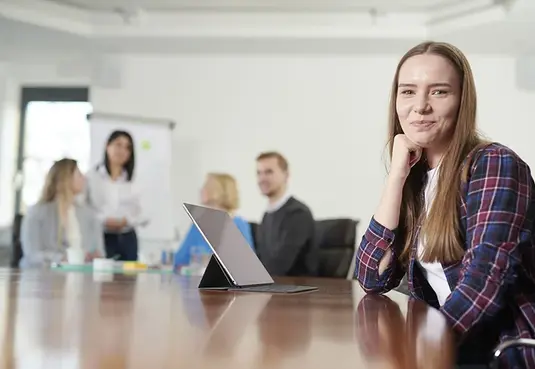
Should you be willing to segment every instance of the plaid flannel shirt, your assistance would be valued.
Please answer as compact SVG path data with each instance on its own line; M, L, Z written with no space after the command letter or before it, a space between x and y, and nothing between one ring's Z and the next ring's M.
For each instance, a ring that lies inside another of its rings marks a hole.
M465 237L465 255L460 262L442 266L452 292L440 308L436 296L415 260L417 243L413 245L407 271L398 259L402 246L396 239L396 230L387 229L372 218L357 252L355 276L365 291L372 293L384 293L398 286L403 277L407 273L409 289L412 297L423 300L439 309L461 339L483 327L489 325L499 332L500 341L519 338L535 338L535 233L535 187L528 165L507 147L494 143L480 150L470 164L469 180L461 185L460 224ZM535 350L527 348L512 348L505 352L502 364L508 368L535 367ZM391 249L393 254L392 262L382 274L378 274L379 262L387 249Z

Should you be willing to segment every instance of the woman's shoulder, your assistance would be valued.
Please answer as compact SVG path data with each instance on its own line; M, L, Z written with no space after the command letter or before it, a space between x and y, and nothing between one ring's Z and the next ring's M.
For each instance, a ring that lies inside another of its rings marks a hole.
M252 231L250 222L244 218L240 216L236 216L236 214L233 218L234 222L239 229L243 232L245 232L249 233Z
M248 225L249 223L246 219L241 216L237 215L234 215L233 218L234 222L239 225Z
M91 168L86 172L85 177L89 180L98 180L103 178L104 177L102 173L101 165L96 165Z
M24 218L32 217L33 218L37 218L46 217L54 206L54 202L39 202L29 207L28 207L24 215Z
M75 208L77 212L83 215L88 216L94 216L96 215L96 211L90 206L86 203L85 202L83 203L79 203L75 204Z
M514 150L507 146L497 142L492 142L481 145L475 149L471 156L472 158L472 167L483 161L488 160L489 157L494 157L499 160L500 158L507 159L510 161L516 161L524 163L523 159L517 154Z
M516 154L512 149L505 145L498 142L485 142L487 143L483 143L476 148L476 153L480 154L483 153L501 153L512 154L516 155Z
M509 172L516 171L520 168L530 173L530 169L528 165L514 150L507 146L497 142L493 142L478 146L469 157L471 170L472 173L479 171L495 176L503 173L505 175Z

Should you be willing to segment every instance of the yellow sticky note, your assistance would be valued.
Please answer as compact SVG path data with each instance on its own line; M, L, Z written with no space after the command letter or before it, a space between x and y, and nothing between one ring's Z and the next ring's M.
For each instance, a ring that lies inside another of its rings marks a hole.
M123 265L123 270L127 271L127 270L131 271L136 270L144 270L148 268L149 267L145 264L137 262L125 262Z

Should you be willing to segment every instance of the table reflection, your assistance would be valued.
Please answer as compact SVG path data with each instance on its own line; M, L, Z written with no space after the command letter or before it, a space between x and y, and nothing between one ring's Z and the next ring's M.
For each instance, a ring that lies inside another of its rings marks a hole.
M436 310L417 300L409 299L407 303L407 316L403 315L399 305L386 296L382 295L365 295L359 302L356 313L356 339L363 355L370 366L385 368L401 369L426 368L445 369L454 367L453 342L453 337L446 325L444 317Z
M260 315L265 308L271 298L270 294L226 294L233 297L226 305L224 312L218 316L207 316L210 322L211 328L207 336L207 340L202 351L202 355L211 356L220 356L227 357L232 355L235 348L239 346L241 340L248 329L256 324ZM206 307L205 312L210 311ZM203 303L208 300L204 299Z
M308 301L312 295L302 295L299 300L293 300L285 298L286 296L275 295L271 300L260 316L258 328L258 333L261 349L259 355L258 363L264 367L268 367L272 368L282 364L288 358L299 356L308 351L314 336L312 329L312 323L311 310L301 308L308 305Z

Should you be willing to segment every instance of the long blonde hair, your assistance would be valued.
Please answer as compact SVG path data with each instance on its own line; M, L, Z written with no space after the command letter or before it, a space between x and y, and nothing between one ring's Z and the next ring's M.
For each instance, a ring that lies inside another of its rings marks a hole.
M225 173L209 173L206 178L206 189L208 193L209 202L219 207L228 212L233 212L239 208L239 193L237 183L234 177Z
M73 202L75 196L72 187L72 182L73 176L78 167L76 160L64 158L54 163L48 172L39 202L42 203L56 202L58 206L59 217L61 226L65 226L67 223L67 214L69 207Z
M461 260L464 254L463 241L459 221L459 213L461 181L466 174L462 167L466 158L479 147L485 144L476 127L476 112L477 102L475 84L471 68L465 55L456 47L447 43L427 41L413 47L400 60L392 83L389 112L389 124L388 143L391 159L395 135L403 133L396 109L396 98L398 91L398 81L400 69L407 59L415 55L428 54L438 55L449 61L455 68L461 80L461 91L460 104L454 131L449 145L439 167L439 178L443 179L438 182L435 198L427 216L424 213L423 193L428 167L426 162L422 160L412 168L404 186L399 225L400 235L404 245L400 260L407 262L413 245L418 237L425 237L426 245L422 260L428 262L436 261L450 263ZM421 230L416 231L421 224Z

